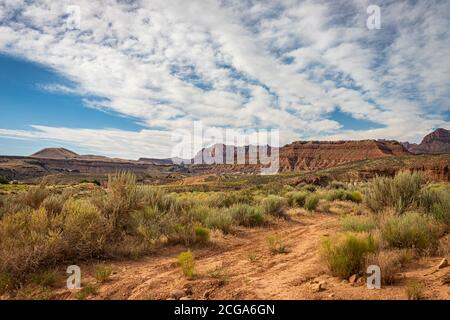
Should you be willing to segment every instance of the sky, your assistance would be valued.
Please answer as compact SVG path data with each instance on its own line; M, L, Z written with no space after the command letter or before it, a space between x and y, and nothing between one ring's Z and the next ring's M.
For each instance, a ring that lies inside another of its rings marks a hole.
M399 141L420 142L422 137L438 127L450 128L450 1L367 1L363 0L305 1L196 0L102 1L36 1L0 0L0 154L28 155L44 147L65 147L82 154L95 154L132 159L143 157L169 158L181 136L189 135L195 121L201 121L203 128L234 129L244 132L258 130L279 130L281 145L297 140L394 139ZM380 7L380 29L368 29L366 20L372 15L366 11L371 4Z

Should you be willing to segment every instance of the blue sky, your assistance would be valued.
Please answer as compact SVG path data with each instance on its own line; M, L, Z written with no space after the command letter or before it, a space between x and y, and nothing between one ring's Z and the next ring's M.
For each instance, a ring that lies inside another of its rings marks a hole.
M0 154L27 155L47 146L62 146L80 153L91 153L128 158L149 157L169 157L174 149L176 133L188 134L194 122L200 120L205 128L231 128L239 130L280 129L280 144L298 140L376 139L383 138L415 142L437 127L450 128L450 67L447 60L450 55L450 1L406 2L377 1L381 8L381 30L369 30L366 25L368 1L195 1L107 2L101 7L89 1L79 1L75 14L70 2L37 1L7 1L0 4ZM67 22L80 12L75 29Z

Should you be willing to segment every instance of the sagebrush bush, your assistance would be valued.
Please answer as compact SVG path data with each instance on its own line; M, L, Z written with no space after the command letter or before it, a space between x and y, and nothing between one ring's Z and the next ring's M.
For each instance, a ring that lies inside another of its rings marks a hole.
M98 281L102 283L107 282L112 274L112 268L107 266L101 265L97 265L95 268L95 277Z
M195 260L193 255L191 251L186 251L188 252L183 252L177 257L178 263L181 269L183 274L189 279L192 279L195 275Z
M343 190L347 189L347 185L345 183L338 181L333 181L329 183L328 188L333 189L345 189Z
M64 196L62 195L51 195L46 198L42 201L41 207L45 209L48 213L53 215L60 214L63 208L64 204L66 200Z
M45 287L51 287L55 286L59 278L59 276L57 270L53 269L46 269L48 270L44 270L33 273L30 277L32 283Z
M271 215L277 217L283 217L287 214L286 213L285 211L288 205L287 200L284 198L279 196L273 195L269 195L268 197L264 198L261 202L261 207L263 211L264 214Z
M265 219L261 209L247 204L235 204L228 209L229 213L236 224L249 227L254 226L259 226L265 223Z
M195 241L199 243L207 243L210 239L210 230L206 228L202 227L195 227L194 229L195 237Z
M359 234L345 233L345 234L332 238L325 238L322 243L322 255L327 266L333 275L346 279L352 275L361 272L364 265L367 254L374 252L377 247L372 235Z
M415 172L411 173L407 171L403 171L396 174L394 178L388 177L375 177L368 185L364 197L366 205L374 212L378 212L387 207L394 208L398 214L410 209L414 209L418 203L423 182L423 175L419 172Z
M112 230L111 221L107 220L100 210L87 200L68 200L64 205L61 214L63 219L63 230L62 235L66 245L66 253L71 257L76 257L80 259L91 257L101 254Z
M26 192L21 194L21 197L20 201L26 205L34 209L38 209L42 203L49 194L49 190L46 188L46 184L44 183L39 184L41 185L30 187Z
M357 203L361 203L363 200L363 195L358 191L347 191L346 194L346 199L344 200L351 201Z
M223 231L225 233L229 233L232 231L233 225L233 219L228 210L224 209L216 209L210 214L209 214L205 221L205 226L210 229L215 229Z
M278 235L269 235L267 238L268 246L271 253L276 254L281 254L288 253L289 251L287 247L282 240Z
M315 211L318 205L320 200L320 196L316 194L312 194L308 195L305 201L304 208L309 211Z
M164 237L169 238L174 233L176 220L173 214L162 211L156 207L146 207L131 214L131 218L130 225L132 233L150 245L156 245L161 238Z
M406 285L406 289L405 289L408 300L420 300L424 299L424 284L418 280L416 279L411 279L407 281Z
M21 211L6 215L0 220L0 273L6 273L15 276L23 277L26 273L36 270L41 266L64 257L64 245L63 236L61 230L61 221L56 221L48 216L45 209L30 211Z
M346 200L346 191L342 189L338 189L334 190L331 190L326 192L325 197L326 200L329 201L342 200Z
M303 207L305 203L306 198L309 194L308 192L304 191L293 191L285 194L285 196L288 200L289 206L294 207Z
M356 216L348 215L344 217L343 217L341 221L341 224L343 231L356 232L369 232L377 228L377 224L373 216Z
M420 198L420 207L423 211L431 216L437 220L444 223L448 226L450 226L450 193L447 189L439 188L425 188L421 191Z
M381 271L381 280L382 284L388 285L395 284L396 276L403 266L404 267L413 257L413 252L406 250L383 250L376 253L369 254L367 257L366 267L372 265L376 265L380 267Z
M408 212L402 215L387 215L383 220L380 227L382 238L389 246L396 248L403 248L426 249L434 247L437 243L438 238L440 234L440 228L432 219L418 212Z

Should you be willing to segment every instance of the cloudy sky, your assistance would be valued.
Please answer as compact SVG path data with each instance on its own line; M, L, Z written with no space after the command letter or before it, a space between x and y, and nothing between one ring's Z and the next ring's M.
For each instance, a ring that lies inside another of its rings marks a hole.
M81 153L93 153L127 158L150 157L169 157L175 143L174 133L193 129L193 121L202 121L203 127L232 128L244 130L280 129L280 144L298 140L321 139L392 139L415 142L437 127L450 128L450 0L436 1L272 1L155 0L141 1L122 0L110 1L30 1L0 0L0 153L24 155L46 146L65 146ZM381 29L370 30L366 24L368 18L367 7L374 4L381 8Z

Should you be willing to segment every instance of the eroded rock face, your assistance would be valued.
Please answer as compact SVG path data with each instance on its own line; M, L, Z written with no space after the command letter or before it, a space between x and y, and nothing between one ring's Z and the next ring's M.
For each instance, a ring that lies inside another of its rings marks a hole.
M298 141L285 146L280 151L280 169L282 172L306 170L314 170L332 167L344 164L349 162L383 157L394 156L408 155L409 153L401 144L395 141L379 140L364 140L362 141L332 141L328 142L310 141Z
M420 144L414 144L404 143L405 147L411 152L415 154L439 154L450 153L450 130L440 128L424 137Z

